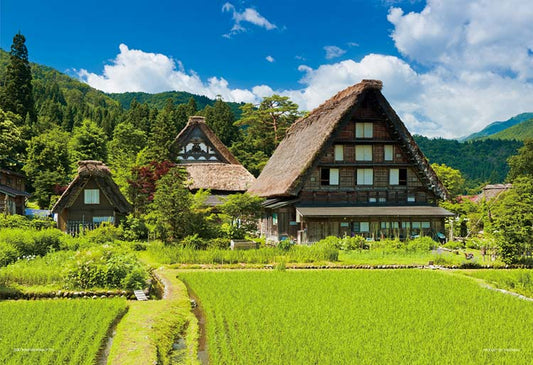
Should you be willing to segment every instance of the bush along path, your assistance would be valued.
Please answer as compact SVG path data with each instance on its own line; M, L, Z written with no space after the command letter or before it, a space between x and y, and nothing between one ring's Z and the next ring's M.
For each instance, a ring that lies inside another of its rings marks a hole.
M115 336L108 359L108 364L198 364L197 356L198 346L198 322L191 310L191 306L185 285L176 278L176 270L161 268L153 272L156 281L162 283L162 300L131 301L129 310L117 327Z

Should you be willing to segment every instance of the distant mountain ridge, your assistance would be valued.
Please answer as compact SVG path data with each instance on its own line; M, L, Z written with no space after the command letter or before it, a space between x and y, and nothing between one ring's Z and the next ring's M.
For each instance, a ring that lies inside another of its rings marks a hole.
M502 131L491 135L486 137L480 139L491 139L514 140L518 140L523 141L526 139L533 139L533 119L529 119L520 123L505 129Z
M505 121L497 121L490 124L482 130L465 137L459 138L459 141L466 141L480 139L486 139L483 137L488 137L493 138L494 135L516 125L528 120L533 119L533 113L528 112L519 114ZM507 139L518 139L516 138L504 138Z

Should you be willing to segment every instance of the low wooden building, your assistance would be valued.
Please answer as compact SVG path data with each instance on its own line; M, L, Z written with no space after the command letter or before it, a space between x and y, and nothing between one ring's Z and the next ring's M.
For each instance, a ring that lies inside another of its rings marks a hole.
M26 199L31 195L25 191L25 183L26 179L25 176L19 173L8 170L0 169L0 214L15 214L24 215Z
M370 239L376 239L397 237L401 239L421 235L434 236L438 233L444 233L444 218L454 215L437 205L437 201L449 198L447 192L403 123L381 93L382 83L376 80L365 80L340 92L306 116L293 124L249 192L267 198L265 205L265 215L261 223L261 233L271 240L290 238L302 243L317 241L327 236L361 235Z
M52 209L52 212L58 223L58 228L69 233L77 233L82 226L85 229L92 229L97 227L103 222L109 222L117 225L121 218L132 211L132 207L120 191L119 188L113 180L109 168L100 161L78 161L78 170L77 175L61 196Z
M185 168L191 181L189 188L194 192L200 189L210 190L211 195L206 203L213 206L221 204L221 198L231 194L244 192L255 182L255 177L238 161L207 124L204 117L191 116L185 128L178 135L170 148L174 161Z

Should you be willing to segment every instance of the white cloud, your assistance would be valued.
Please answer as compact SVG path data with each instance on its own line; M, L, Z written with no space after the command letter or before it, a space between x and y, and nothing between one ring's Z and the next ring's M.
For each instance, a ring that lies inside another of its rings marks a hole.
M265 58L268 62L272 63L275 62L275 59L270 55L269 55Z
M346 53L346 51L336 46L326 46L322 48L326 51L326 59L331 59L339 57Z
M120 52L110 64L104 66L103 74L99 75L83 69L78 72L80 79L93 87L106 92L115 92L138 91L154 93L172 90L186 91L192 93L203 95L213 98L220 94L226 101L255 102L259 99L249 90L243 89L229 89L227 81L223 78L211 77L205 83L194 71L186 72L182 63L162 54L151 53L130 49L122 43L119 47Z
M236 10L235 6L227 1L223 6L222 9L223 12L231 12L234 23L232 28L229 33L223 35L224 37L229 38L234 35L238 33L246 31L246 28L241 24L245 22L264 28L268 30L272 30L277 28L277 26L269 21L256 10L252 8L247 8L240 12Z

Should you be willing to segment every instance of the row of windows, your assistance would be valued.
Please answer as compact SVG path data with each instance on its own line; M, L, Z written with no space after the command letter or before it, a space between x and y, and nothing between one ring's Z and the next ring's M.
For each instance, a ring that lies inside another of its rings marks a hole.
M355 148L355 161L373 161L373 145L357 145ZM334 157L335 161L344 161L344 145L339 144L334 146ZM394 149L394 145L384 145L384 161L393 161Z
M339 168L321 168L320 184L324 186L334 185L339 185ZM407 168L391 168L389 171L389 185L394 185L407 186ZM361 168L356 170L356 185L362 185L369 186L373 185L374 177L374 170L371 168Z
M431 226L430 222L380 222L380 229L399 229L400 227L403 229L411 229L415 230L424 229L429 229ZM357 233L363 233L370 232L370 222L353 222L353 231Z

